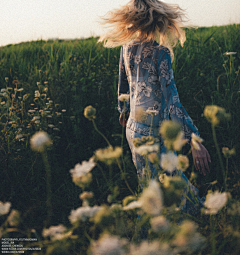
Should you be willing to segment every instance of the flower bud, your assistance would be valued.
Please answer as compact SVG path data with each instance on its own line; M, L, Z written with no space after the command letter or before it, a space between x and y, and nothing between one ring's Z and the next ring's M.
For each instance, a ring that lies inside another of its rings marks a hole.
M30 143L32 150L43 152L47 146L51 145L52 143L52 142L49 136L46 132L42 131L39 131L32 136L30 140Z
M164 121L161 126L160 131L159 131L163 138L165 139L174 140L177 136L178 134L181 130L181 125L179 123L172 121Z
M226 113L225 109L221 107L214 105L207 105L204 110L204 114L207 120L215 126L219 124L222 121L229 121L231 117L232 116L228 113Z
M222 149L222 153L223 153L225 158L230 158L231 156L236 154L235 148L234 148L230 150L228 149L230 148L224 147Z
M84 109L84 115L87 119L92 120L96 118L96 109L94 108L90 105L88 106Z

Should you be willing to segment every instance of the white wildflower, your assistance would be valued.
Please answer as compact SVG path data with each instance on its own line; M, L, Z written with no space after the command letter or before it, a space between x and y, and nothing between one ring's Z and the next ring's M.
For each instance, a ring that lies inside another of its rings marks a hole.
M19 91L19 92L24 90L25 89L21 88L17 90Z
M124 211L129 210L136 209L137 208L141 208L142 204L142 203L138 201L134 201L132 202L131 202L127 205L123 207L123 209Z
M6 90L7 89L3 88L2 87L1 92L6 92Z
M104 234L98 241L92 242L91 246L91 250L90 254L93 255L122 255L126 254L126 253L123 246L127 244L127 242L125 239L121 239L117 236L111 236L108 234Z
M161 154L161 157L160 164L163 169L169 171L169 172L173 172L177 166L178 164L178 159L176 155L172 152L171 151L166 154Z
M52 128L55 127L53 124L48 124L48 127Z
M124 101L122 102L127 101L128 101L130 96L129 94L122 94L118 97L119 101Z
M157 115L159 112L160 111L148 109L147 108L146 113L152 115Z
M33 121L38 120L42 117L38 116L34 116L32 120Z
M95 163L93 158L92 158L88 161L83 161L80 165L79 163L75 165L74 169L71 169L70 172L72 175L72 177L76 177L77 178L82 176L85 175L91 171L96 164Z
M166 243L162 243L158 241L148 242L150 241L144 241L138 246L136 246L131 244L130 247L130 253L128 254L135 255L168 255L173 254L170 249L168 244Z
M95 152L95 156L97 160L104 162L109 165L111 164L122 155L122 149L121 147L117 147L113 148L114 147L110 146L104 149L99 149L96 151Z
M13 227L14 225L15 227L19 225L20 221L20 215L19 211L15 210L12 210L10 214L7 219L8 224Z
M186 139L184 139L184 135L183 131L180 131L176 138L175 139L172 143L173 147L174 150L179 151L181 150L183 146L187 143L188 140Z
M33 113L37 110L28 110L29 113Z
M159 145L157 144L152 145L148 145L144 144L145 145L142 145L138 147L135 149L136 153L140 154L141 155L147 155L148 153L155 152L159 151Z
M160 183L164 183L164 180L166 177L167 176L165 172L164 174L160 174L159 177L159 179Z
M30 143L32 150L39 151L41 152L44 151L45 147L50 145L52 144L51 140L49 136L46 132L42 131L38 131L40 132L35 133L30 140Z
M43 229L42 233L43 237L47 237L49 236L53 241L56 240L61 240L69 235L72 232L68 233L63 233L66 232L67 228L65 227L61 224L57 226L52 226L48 229Z
M92 207L88 206L83 206L85 207L79 207L78 209L74 210L71 211L69 218L70 222L73 224L78 221L80 220L85 221L88 219L86 218L92 218L100 209L101 211L101 207L97 206Z
M14 138L19 139L23 138L23 135L21 134L17 134L19 135L15 135L17 136Z
M11 205L11 203L9 202L4 203L0 201L0 216L3 215L7 214L9 212Z
M141 203L141 209L142 207L143 211L150 215L155 216L159 215L161 212L163 205L163 199L161 190L159 185L156 180L151 180L148 187L144 189L139 200L140 205Z
M168 231L170 227L169 223L166 218L162 215L155 217L150 220L151 226L154 232L158 233L159 232L163 232Z
M207 207L207 211L206 209L205 212L207 214L218 214L216 213L226 205L227 201L228 194L226 192L220 193L218 192L220 191L216 191L213 193L209 193L206 197L206 201L204 203L205 207Z
M238 53L236 52L227 52L222 55L234 55Z
M196 254L197 253L202 249L205 247L206 239L197 232L196 231L197 227L194 223L194 222L188 220L184 220L180 226L180 230L176 235L172 243L172 244L177 247L175 249L176 253Z
M36 98L40 97L40 93L39 90L36 90L35 93L35 97L38 97Z
M72 176L72 181L77 185L81 187L90 183L92 179L92 175L90 172L95 165L94 160L92 157L87 163L87 161L83 161L82 164L79 164L79 163L75 165L74 169L71 169L70 172Z
M179 170L185 171L189 166L189 160L187 156L183 155L181 155L181 154L177 156L178 160L178 161L177 169L181 169Z
M62 109L62 112L66 112L66 109Z

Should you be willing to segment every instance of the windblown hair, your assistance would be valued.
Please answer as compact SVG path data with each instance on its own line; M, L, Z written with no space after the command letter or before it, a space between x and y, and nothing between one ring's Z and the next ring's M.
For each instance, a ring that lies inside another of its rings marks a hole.
M180 40L182 47L186 39L184 30L181 29L182 22L184 22L185 15L183 10L177 5L170 5L157 0L131 0L129 3L119 9L116 9L107 13L107 17L102 17L102 24L108 24L112 29L99 38L98 42L103 42L105 47L111 48L112 47L120 46L136 38L136 37L142 41L156 41L161 45L168 47L172 52L172 47L174 47L179 39Z

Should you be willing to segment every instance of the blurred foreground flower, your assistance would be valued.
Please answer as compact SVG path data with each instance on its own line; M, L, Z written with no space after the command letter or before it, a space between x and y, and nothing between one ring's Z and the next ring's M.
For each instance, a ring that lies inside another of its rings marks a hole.
M192 221L184 220L180 226L180 230L176 235L175 239L174 239L172 245L176 246L175 250L177 254L199 254L199 251L205 247L206 239L197 232L196 231L196 226Z
M234 155L236 154L235 148L234 148L230 150L228 149L230 148L224 147L222 149L222 153L223 153L225 158L229 158Z
M236 52L227 52L222 55L234 55L238 53Z
M166 154L161 154L161 157L160 164L163 169L168 171L171 172L172 172L177 168L178 164L178 157L171 151Z
M32 150L42 152L44 151L46 147L51 145L52 143L52 142L49 136L46 132L42 131L39 131L32 136L30 140L30 143Z
M93 158L92 158L88 161L83 161L82 164L79 164L79 163L75 165L74 169L71 169L70 172L72 176L72 181L77 185L81 187L83 187L91 182L92 178L92 174L90 172L96 164L95 163Z
M120 101L124 102L129 100L130 96L129 94L122 94L118 97L119 101Z
M148 109L147 108L146 113L152 115L157 115L159 112L160 111Z
M92 198L93 198L94 195L93 192L86 192L86 191L82 193L79 195L79 197L83 202L82 201L82 206L89 206L89 202L88 200Z
M95 151L95 155L96 159L105 163L109 165L110 165L119 158L122 154L122 148L120 147L116 147L115 149L111 146L108 147L104 149L99 149Z
M92 120L96 118L96 109L90 105L88 106L84 109L84 115L87 119Z
M221 107L214 105L207 105L204 110L204 114L207 120L215 126L219 124L222 121L229 121L231 117L232 116L228 113L226 113L225 109Z
M139 199L139 203L141 204L141 209L142 207L143 211L150 215L154 216L158 216L160 214L163 207L163 199L162 192L159 185L157 181L153 180L151 180L148 187L144 189Z
M142 204L140 201L133 201L131 202L127 205L123 207L123 209L124 211L131 210L139 208L141 208Z
M104 234L103 234L99 240L91 243L91 250L90 254L93 255L122 255L127 254L123 246L127 244L127 240L125 239L121 239L117 236L110 236L110 235L106 233Z
M161 135L163 137L165 146L170 150L177 150L177 151L181 150L182 146L188 141L185 139L183 139L184 135L184 134L182 131L181 125L178 122L174 121L163 121L163 122L160 128L159 132Z
M145 212L150 215L154 216L158 216L160 214L163 207L163 199L162 192L159 185L157 181L153 180L151 180L148 187L144 189L140 197L137 201L133 201L129 203L125 206L124 205L123 210L131 210L135 209L140 208Z
M92 207L88 206L84 206L86 207L79 207L78 209L74 210L72 210L70 214L69 219L72 224L80 220L85 221L88 219L86 218L92 218L100 209L101 211L101 207L97 206Z
M177 170L178 169L184 171L189 167L189 160L187 156L183 155L181 155L181 154L177 156L178 160Z
M63 234L65 233L63 232L66 232L67 229L61 224L57 226L52 226L48 229L43 229L42 233L43 237L47 237L49 236L53 241L56 240L62 240L62 239L67 237L71 235L73 233L71 232Z
M12 210L10 214L11 215L9 215L7 220L10 226L13 227L17 227L19 224L21 220L19 211L15 210Z
M40 97L40 93L39 90L36 90L35 92L35 96L36 98Z
M11 203L9 202L4 203L0 201L0 216L3 215L8 214L9 211L11 206Z
M163 232L165 232L169 230L170 226L170 225L168 221L165 216L161 215L156 217L155 217L150 220L151 226L154 232L158 233Z
M155 141L155 138L152 136L143 136L140 138L134 138L133 141L134 146L137 148L140 146L145 145L153 145Z
M138 246L131 244L130 247L130 251L129 255L167 255L174 254L170 249L169 245L166 243L162 243L158 241L154 241L150 242L148 241L144 241Z
M154 152L158 152L159 150L159 145L157 144L153 144L155 145L142 145L136 148L135 152L136 150L136 154L137 153L141 155L148 155L150 153Z
M205 209L205 214L218 214L216 213L226 205L227 201L228 194L226 192L220 193L218 192L220 191L216 191L213 193L208 193L208 195L206 197L206 201L204 203L205 207L207 207L206 211Z

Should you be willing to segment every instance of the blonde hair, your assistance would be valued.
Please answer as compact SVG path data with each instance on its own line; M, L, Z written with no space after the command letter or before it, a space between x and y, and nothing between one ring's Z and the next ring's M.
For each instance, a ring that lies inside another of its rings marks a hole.
M172 47L174 47L179 39L182 47L186 39L185 32L181 29L181 25L185 17L184 11L177 5L167 4L157 0L131 0L129 3L119 9L116 9L107 13L107 17L102 17L102 24L109 24L112 29L99 38L98 42L103 42L105 47L110 48L120 46L136 38L136 37L142 41L156 41L161 45L168 47L172 53Z

